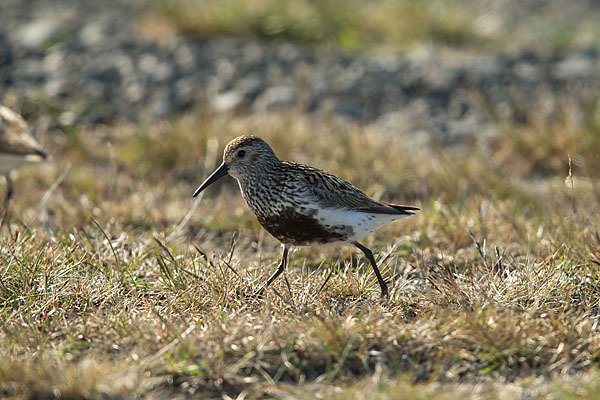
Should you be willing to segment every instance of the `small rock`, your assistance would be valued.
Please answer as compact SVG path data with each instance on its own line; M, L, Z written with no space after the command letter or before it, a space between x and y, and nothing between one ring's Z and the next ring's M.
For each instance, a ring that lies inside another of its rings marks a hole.
M28 49L36 49L40 48L49 40L51 36L57 33L60 28L60 24L56 21L46 18L41 18L23 25L14 33L13 38L17 44Z
M593 75L595 67L594 61L586 57L576 56L572 56L556 64L553 71L553 75L557 78L562 79L576 79L588 77Z
M260 111L269 111L276 109L294 106L297 102L298 96L297 90L295 88L287 86L275 86L267 89L256 101L255 106L255 110Z
M242 102L243 98L240 92L236 90L231 90L224 93L220 93L210 100L210 104L213 109L221 112L230 111L234 109Z

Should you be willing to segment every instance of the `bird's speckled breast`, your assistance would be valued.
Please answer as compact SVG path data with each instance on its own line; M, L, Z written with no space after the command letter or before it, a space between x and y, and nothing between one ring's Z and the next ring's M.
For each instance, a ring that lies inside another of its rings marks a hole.
M329 225L317 218L318 211L308 207L309 202L297 195L296 189L292 183L283 181L273 182L261 182L257 180L240 181L240 188L246 202L264 228L277 239L283 243L298 246L313 243L323 244L346 241L355 234L353 227L345 225ZM267 180L273 176L262 178Z
M330 243L347 241L354 233L354 229L350 226L331 226L321 223L315 216L317 212L314 210L308 214L300 213L293 207L287 207L277 214L257 216L259 223L270 233L282 243L301 246L313 243L325 244Z

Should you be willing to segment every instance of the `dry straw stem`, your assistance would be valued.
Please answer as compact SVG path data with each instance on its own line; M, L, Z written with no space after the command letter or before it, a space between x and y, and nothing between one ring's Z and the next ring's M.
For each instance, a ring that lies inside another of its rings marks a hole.
M407 138L373 128L343 125L291 113L256 117L218 116L202 111L148 127L124 126L77 130L78 140L49 143L49 150L65 155L60 161L23 172L17 184L15 211L24 223L0 239L0 360L0 395L6 397L193 397L363 397L366 392L380 398L394 398L399 390L414 398L491 398L516 395L542 398L553 393L584 397L597 396L600 341L597 321L599 292L598 159L584 148L573 150L572 185L563 184L568 169L524 168L530 155L524 149L509 156L511 140L526 140L509 134L485 154L472 147L469 159L443 147L414 148ZM390 287L390 301L382 303L367 261L349 247L303 248L291 254L286 278L275 282L263 302L247 298L277 266L279 244L264 233L244 204L232 179L209 190L188 222L170 242L166 240L194 203L190 193L216 165L214 148L251 128L269 142L282 158L314 165L342 176L378 199L416 204L422 208L420 215L386 226L368 238ZM49 232L36 218L44 191L59 179L68 162L74 166L46 200ZM581 141L598 131L594 124L579 130Z

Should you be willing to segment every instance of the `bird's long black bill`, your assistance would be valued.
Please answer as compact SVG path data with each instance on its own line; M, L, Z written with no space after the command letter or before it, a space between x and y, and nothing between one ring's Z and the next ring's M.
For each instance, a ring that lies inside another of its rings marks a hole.
M228 174L228 168L225 163L222 163L200 186L195 192L194 191L193 197L195 197L207 187L222 177Z

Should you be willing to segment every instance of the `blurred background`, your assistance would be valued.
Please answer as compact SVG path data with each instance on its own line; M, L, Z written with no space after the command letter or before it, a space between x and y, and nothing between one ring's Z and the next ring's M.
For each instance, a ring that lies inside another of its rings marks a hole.
M563 1L539 0L520 2L506 0L456 1L375 0L371 1L336 0L325 2L310 0L156 0L150 1L0 0L0 101L21 111L25 117L47 127L68 131L70 126L132 122L152 122L201 108L219 112L260 113L291 109L359 124L375 124L416 140L431 139L449 144L496 135L499 121L517 124L557 117L557 112L593 99L599 88L600 3L591 0ZM42 116L50 117L47 121L37 121Z
M593 1L487 1L343 0L322 1L308 0L156 0L150 1L0 0L0 102L23 114L55 162L37 175L38 192L52 184L68 162L93 169L70 171L65 188L92 208L108 201L124 203L112 180L101 181L122 170L136 171L138 177L122 184L128 196L149 188L130 186L141 177L157 190L155 202L176 204L164 196L171 184L196 185L199 176L211 170L222 145L236 135L250 132L268 137L285 157L294 148L298 160L336 170L348 179L355 178L346 147L333 154L334 164L318 149L338 142L347 130L363 137L367 128L377 138L402 142L407 149L434 148L460 156L482 153L493 170L522 177L567 176L569 157L579 176L597 177L599 157L600 93L600 3ZM402 175L391 175L381 195L388 198L426 199L431 191L445 192L442 187L421 188L414 182L421 174L405 162ZM176 221L182 209L175 205L172 211L151 216ZM372 193L380 190L367 178L356 177ZM358 154L355 165L373 165L369 157ZM306 135L307 130L320 131L322 135ZM73 204L69 194L60 204ZM155 186L167 176L170 184Z

